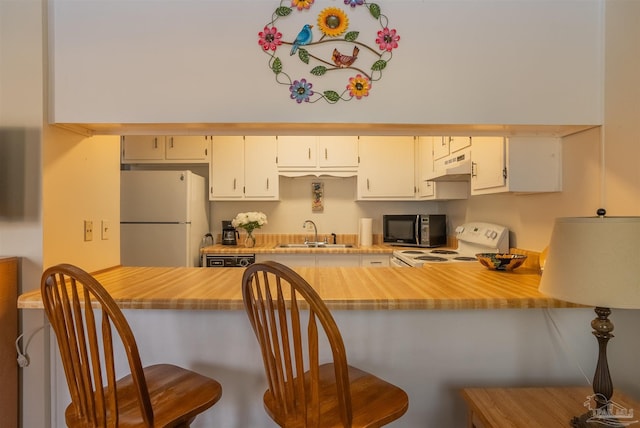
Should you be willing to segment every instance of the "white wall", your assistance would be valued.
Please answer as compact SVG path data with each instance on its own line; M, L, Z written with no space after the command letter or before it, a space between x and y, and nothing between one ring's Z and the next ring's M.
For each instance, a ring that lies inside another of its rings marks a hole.
M41 150L43 113L43 30L42 26L43 6L40 1L29 0L25 1L0 1L0 254L20 257L19 284L19 293L38 288L42 268L42 195ZM29 348L32 364L28 369L20 371L21 407L19 415L23 427L46 427L48 423L49 379L47 347L43 334L39 333L31 343ZM20 330L29 332L43 324L44 314L40 310L20 314ZM24 405L24 397L28 397L28 406Z
M288 85L278 84L268 65L269 58L258 45L258 34L269 21L280 1L195 0L183 3L171 0L139 1L97 1L51 0L52 43L55 54L53 65L54 110L50 121L62 123L249 123L253 122L489 124L600 124L602 120L602 27L601 0L474 0L394 0L379 3L391 29L396 28L401 37L398 48L366 99L331 105L323 101L299 105L289 98ZM323 78L310 76L309 70L318 63L298 68L299 62L283 45L276 53L292 80L307 76L316 91L331 89L341 92L354 71L327 73ZM275 22L290 42L303 23L315 22L317 14L331 1L316 1L310 11L295 12ZM372 45L380 25L361 7L349 12L353 24L348 30L360 31L359 40ZM367 71L373 60L365 61L367 50L362 49L358 65ZM351 44L337 46L344 50L351 49Z
M119 263L119 243L117 228L111 241L96 241L86 245L82 239L80 218L111 218L116 225L119 221L118 137L101 137L89 138L43 125L46 109L46 26L42 23L46 12L46 2L39 0L4 1L0 2L0 254L20 257L19 293L38 289L43 266L64 261L77 264L89 270L101 269ZM22 346L28 341L29 367L20 370L21 400L20 418L22 427L49 427L49 371L48 334L35 330L45 322L44 311L20 311L20 333L26 333Z
M632 0L607 0L606 17L606 63L605 80L606 94L604 106L605 116L605 127L604 131L606 172L603 198L605 207L611 215L640 215L640 141L640 128L637 121L640 116L640 86L637 81L640 74L640 44L635 42L640 39L640 27L637 20L640 15L640 3Z
M582 352L597 347L595 339L584 328L594 316L589 309L552 310L548 313L541 309L517 310L502 310L390 311L333 311L334 316L343 336L349 364L371 372L401 387L408 393L410 402L407 414L388 426L398 428L466 427L466 408L457 390L465 386L582 385L588 384L582 372L590 379L594 370L597 352ZM217 311L129 310L126 315L136 336L142 359L149 364L171 361L215 378L223 385L223 397L216 405L196 418L193 428L266 428L275 426L262 407L262 395L266 388L259 348L244 311ZM68 398L62 373L58 371L56 402L58 426L63 424L62 410ZM638 346L638 338L626 334L624 339L611 341L611 353L620 354L625 346ZM328 357L329 348L321 346L321 359ZM164 339L160 342L155 332L162 330ZM624 319L624 314L615 314L616 321ZM122 364L119 369L126 373L126 365Z
M43 152L43 256L43 265L47 267L59 263L73 263L88 271L93 271L120 264L120 241L119 237L120 205L119 200L120 186L119 163L120 159L119 138L115 136L98 136L89 138L52 127L48 127L45 133L46 142ZM93 221L93 241L84 241L84 220ZM106 220L111 224L109 239L103 240L101 234L101 220Z

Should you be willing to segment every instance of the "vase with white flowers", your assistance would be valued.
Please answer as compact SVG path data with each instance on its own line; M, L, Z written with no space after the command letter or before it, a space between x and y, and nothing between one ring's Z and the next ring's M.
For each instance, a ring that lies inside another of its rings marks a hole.
M238 213L231 223L233 227L245 229L247 233L247 236L245 240L245 247L255 247L255 238L253 235L253 230L261 228L263 225L267 224L267 218L265 214L261 212L245 212L241 213Z

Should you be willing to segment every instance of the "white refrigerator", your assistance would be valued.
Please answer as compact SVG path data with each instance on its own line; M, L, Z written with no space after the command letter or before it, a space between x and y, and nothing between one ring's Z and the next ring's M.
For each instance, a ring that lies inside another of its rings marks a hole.
M121 265L126 266L200 266L200 243L209 230L205 183L204 178L189 171L163 171L131 170L121 172L121 215L120 219L121 247Z

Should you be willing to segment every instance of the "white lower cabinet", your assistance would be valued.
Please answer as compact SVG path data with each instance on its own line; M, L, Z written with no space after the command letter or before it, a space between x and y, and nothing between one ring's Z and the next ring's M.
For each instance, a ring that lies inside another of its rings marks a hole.
M290 267L389 267L390 254L363 254L359 253L339 254L286 254L260 253L256 255L256 262L262 262L268 260L272 260L283 264Z
M471 179L471 195L476 195L506 192L533 193L538 192L556 192L562 190L562 150L560 138L550 137L473 137L473 142L471 150L472 168Z
M346 267L353 266L355 267L360 266L360 254L317 254L316 257L316 267Z
M361 254L361 267L390 267L390 255L386 254Z
M263 253L260 254L256 254L256 262L263 262L269 260L275 261L290 267L316 267L316 255L310 254L283 254Z

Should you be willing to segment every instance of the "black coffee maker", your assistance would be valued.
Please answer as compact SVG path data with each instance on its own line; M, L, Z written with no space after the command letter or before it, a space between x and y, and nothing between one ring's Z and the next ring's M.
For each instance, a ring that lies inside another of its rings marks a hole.
M222 245L237 245L237 239L239 239L239 232L232 226L231 221L226 221L222 220Z

